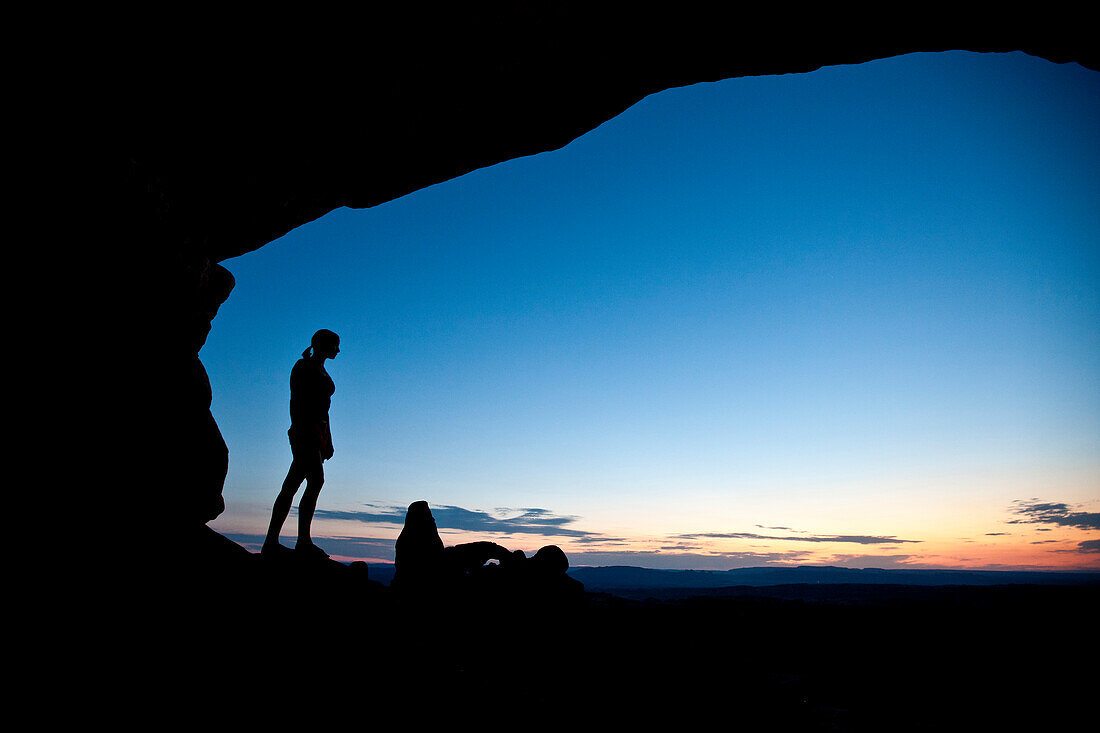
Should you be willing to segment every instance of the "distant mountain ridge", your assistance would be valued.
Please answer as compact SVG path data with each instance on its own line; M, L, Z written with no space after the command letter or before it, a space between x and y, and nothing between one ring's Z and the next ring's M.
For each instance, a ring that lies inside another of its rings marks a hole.
M738 586L753 586L760 587L801 584L896 585L919 585L923 586L964 585L986 586L1022 584L1039 585L1100 585L1100 572L1082 571L1018 571L927 569L860 569L831 566L760 567L732 569L725 571L655 569L632 566L607 566L603 567L573 567L568 574L584 584L587 591L597 592L627 589L711 589ZM388 586L393 574L393 564L371 563L369 567L370 578Z
M765 567L742 568L720 571L651 569L631 566L610 566L606 567L576 567L569 570L570 575L583 583L588 591L649 588L716 588L736 586L764 586L802 584L825 584L976 585L985 586L1019 584L1048 585L1100 585L1100 572L964 570L944 569L861 569L830 566Z

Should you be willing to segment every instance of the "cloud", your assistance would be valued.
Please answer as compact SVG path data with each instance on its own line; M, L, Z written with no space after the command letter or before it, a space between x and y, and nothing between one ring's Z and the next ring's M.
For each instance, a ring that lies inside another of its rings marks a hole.
M318 544L330 555L355 559L365 559L393 561L395 552L395 544L393 539L377 538L342 537L317 537ZM262 534L224 533L224 536L254 552L259 550L265 538Z
M1075 511L1068 505L1062 502L1045 502L1035 498L1028 500L1015 500L1009 510L1019 518L1006 521L1010 524L1050 524L1088 530L1100 530L1100 513Z
M989 533L985 533L985 536L1008 536L1012 533L1004 532L991 532Z
M797 541L802 542L852 543L869 545L874 544L920 543L920 540L901 539L891 536L830 535L775 536L750 533L695 533L676 535L673 538L690 540L699 539L747 539Z
M590 537L580 537L573 541L579 545L620 545L627 542L626 538L622 537L606 537L594 534Z
M907 569L924 567L914 562L920 557L916 556L901 554L903 555L885 555L881 556L871 555L835 555L828 560L828 565L835 565L843 567L860 568L892 569L903 568Z
M316 518L334 519L356 521L367 523L377 523L403 525L406 511L404 507L386 507L368 504L363 505L369 509L361 510L347 510L349 511L317 509L314 514Z
M228 539L252 551L259 551L265 539L265 535L222 532L221 534Z
M791 567L800 564L821 564L821 558L806 550L793 550L780 552L737 552L708 554L687 552L638 551L608 552L571 552L569 556L571 566L608 566L625 565L659 569L725 570L737 568L769 566ZM863 555L847 554L828 557L827 565L857 568L876 568L880 569L938 567L921 563L919 556L901 554L895 555Z
M1077 548L1078 552L1087 553L1100 553L1100 540L1087 540L1079 543Z
M744 552L709 554L682 552L641 551L610 551L606 552L569 552L570 566L607 566L626 565L662 569L724 570L741 567L752 567L766 565L789 565L811 558L808 552L800 551L762 553Z
M395 558L395 542L391 539L364 538L350 537L327 537L320 541L328 554L352 558L373 559L391 561Z
M616 541L615 538L605 538L598 533L574 529L565 526L579 519L571 515L559 515L542 508L498 509L499 513L512 513L516 516L497 517L483 511L471 510L456 506L443 505L430 507L439 530L459 530L484 533L509 534L529 534L609 541ZM367 505L363 510L316 510L315 518L347 520L370 523L381 523L403 525L406 509L402 507Z

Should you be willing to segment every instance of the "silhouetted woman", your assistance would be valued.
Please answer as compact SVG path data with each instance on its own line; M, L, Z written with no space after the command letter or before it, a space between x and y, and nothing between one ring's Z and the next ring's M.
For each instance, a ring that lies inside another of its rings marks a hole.
M307 485L299 505L298 537L295 550L321 555L326 555L312 541L310 530L318 496L324 482L323 461L333 456L333 447L328 415L331 397L335 389L334 382L324 368L324 360L334 358L339 352L339 337L332 331L321 329L313 335L311 345L292 369L290 380L291 397L290 404L291 426L288 432L292 453L292 463L274 505L268 532L263 548L264 555L279 550L279 536L290 509L293 498L304 479Z

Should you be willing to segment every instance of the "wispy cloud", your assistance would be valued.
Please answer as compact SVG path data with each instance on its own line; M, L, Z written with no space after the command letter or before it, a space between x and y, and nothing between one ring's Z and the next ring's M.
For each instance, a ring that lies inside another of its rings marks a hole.
M574 543L582 545L598 545L613 544L611 545L625 544L630 541L625 538L611 537L595 534L594 533L590 536L575 538Z
M369 523L375 523L403 525L406 512L405 507L384 506L369 504L364 504L365 509L357 510L335 510L317 509L315 513L316 518L347 520Z
M373 559L387 561L392 561L395 553L394 539L380 538L338 537L327 537L317 538L324 550L331 555L356 559ZM225 537L253 551L259 551L265 537L257 534L229 533L224 533Z
M1100 553L1100 540L1087 540L1079 543L1077 548L1078 552L1087 553Z
M571 566L606 566L625 565L661 569L725 570L733 568L772 565L788 565L812 559L809 553L801 551L779 552L742 552L709 554L686 552L639 551L573 552L569 554Z
M736 568L770 566L791 566L810 563L818 564L822 559L810 551L796 550L777 552L754 551L718 553L684 552L675 547L670 551L595 552L570 553L570 565L608 566L623 565L662 569L724 570ZM827 561L829 565L859 568L904 568L925 567L917 557L903 554L895 555L848 555L831 555Z
M827 543L851 543L868 545L883 544L912 543L918 543L922 540L901 539L891 536L833 535L819 535L807 534L792 536L762 535L753 533L734 532L730 533L697 533L674 535L676 539L694 540L699 539L748 539Z
M615 541L615 538L607 538L597 533L567 527L579 518L572 515L560 515L542 508L496 509L499 514L511 514L515 516L495 516L487 512L455 506L444 505L430 507L438 528L442 530L459 530L475 532L501 534L529 534L609 541ZM317 510L315 516L319 518L403 525L406 511L404 507L368 505L358 510Z
M1100 530L1100 513L1083 511L1078 507L1072 506L1064 502L1052 502L1034 498L1026 500L1017 500L1012 503L1009 510L1016 518L1006 520L1008 524L1042 524L1088 531ZM1058 553L1074 553L1093 554L1100 553L1100 540L1083 540L1075 546L1049 550ZM1059 540L1040 540L1029 543L1034 545L1043 544L1057 544ZM1038 532L1048 532L1053 531L1051 526L1033 528Z
M1007 520L1008 524L1045 524L1089 530L1100 530L1100 513L1076 511L1064 502L1045 502L1036 498L1028 500L1017 500L1013 502L1010 511L1019 518Z
M828 559L828 565L836 565L844 567L887 569L894 569L903 568L907 569L924 567L919 561L919 556L901 554L899 555L835 555Z

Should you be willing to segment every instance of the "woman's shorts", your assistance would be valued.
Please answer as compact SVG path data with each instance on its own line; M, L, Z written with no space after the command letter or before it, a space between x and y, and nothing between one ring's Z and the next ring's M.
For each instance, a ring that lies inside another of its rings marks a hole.
M288 431L288 436L294 460L305 464L316 463L319 467L322 462L322 447L319 438L309 435L307 431L300 431L293 425Z

